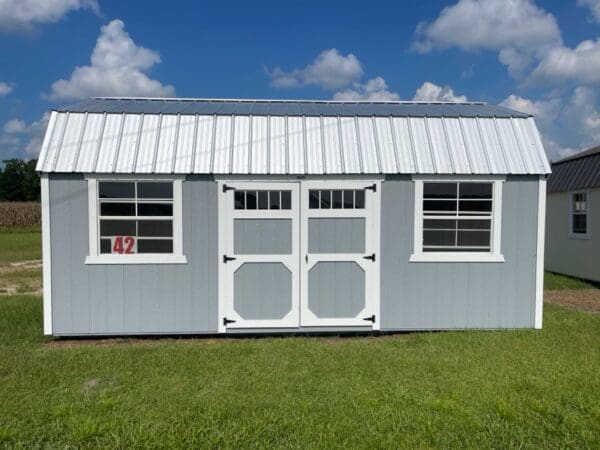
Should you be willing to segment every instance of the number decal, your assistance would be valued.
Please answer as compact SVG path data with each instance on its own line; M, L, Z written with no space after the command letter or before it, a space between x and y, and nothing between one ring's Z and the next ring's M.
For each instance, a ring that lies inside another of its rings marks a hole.
M135 241L133 237L129 236L127 237L125 237L124 240L126 246L125 253L130 254L132 254Z
M135 237L129 236L116 236L112 238L112 254L132 254L136 253L136 241Z

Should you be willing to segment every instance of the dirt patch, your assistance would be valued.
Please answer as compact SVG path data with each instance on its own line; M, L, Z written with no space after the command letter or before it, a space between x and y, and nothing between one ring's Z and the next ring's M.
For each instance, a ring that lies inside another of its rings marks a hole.
M600 314L600 289L567 289L563 290L546 290L544 293L544 301L551 303L555 303L587 312L596 314Z
M27 260L29 261L14 262L0 265L0 294L6 294L11 295L18 294L39 295L42 293L41 274L41 268L42 264L41 260Z

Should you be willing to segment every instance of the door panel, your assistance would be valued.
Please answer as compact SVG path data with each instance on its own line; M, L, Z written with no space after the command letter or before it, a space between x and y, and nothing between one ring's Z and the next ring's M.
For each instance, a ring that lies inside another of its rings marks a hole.
M221 330L228 328L299 327L299 298L300 292L298 264L299 260L299 183L220 183L220 210L221 256L220 264L223 281L220 286L224 304L221 321Z
M300 322L302 326L361 326L377 328L378 296L376 286L377 280L378 260L376 256L378 224L376 219L379 183L359 181L311 181L302 182L301 199L301 253L303 257L300 263L301 279Z

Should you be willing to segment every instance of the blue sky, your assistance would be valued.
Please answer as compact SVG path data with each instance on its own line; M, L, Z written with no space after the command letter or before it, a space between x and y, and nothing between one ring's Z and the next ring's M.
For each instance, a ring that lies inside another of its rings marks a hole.
M469 0L402 2L393 1L220 2L73 0L0 0L0 157L36 157L50 108L93 95L261 98L285 98L482 101L499 104L535 114L550 158L555 159L600 143L600 0L547 1L519 0Z

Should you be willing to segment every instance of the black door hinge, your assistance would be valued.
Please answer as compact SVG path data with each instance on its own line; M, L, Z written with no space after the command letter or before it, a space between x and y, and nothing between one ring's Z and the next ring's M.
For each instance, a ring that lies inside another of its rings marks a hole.
M374 253L371 255L362 257L365 259L368 259L374 262L375 262L376 256L375 258L375 253Z
M366 189L364 190L372 190L374 192L378 191L377 190L377 185L375 184L372 185L364 188Z
M236 260L236 258L234 257L228 257L227 255L223 255L223 263L228 263L226 262Z
M369 317L363 318L363 320L368 321L372 321L370 322L375 323L376 317L374 314L373 315Z
M228 186L225 184L223 184L223 189L222 187L223 193L225 193L230 190L235 190L235 188Z
M223 319L223 325L226 326L231 323L235 323L237 321L228 319L225 316Z

